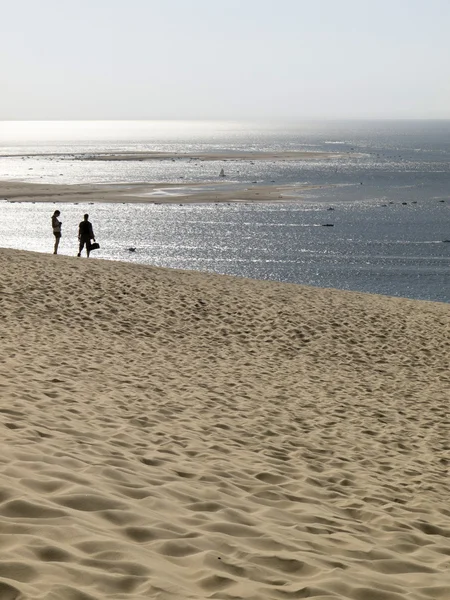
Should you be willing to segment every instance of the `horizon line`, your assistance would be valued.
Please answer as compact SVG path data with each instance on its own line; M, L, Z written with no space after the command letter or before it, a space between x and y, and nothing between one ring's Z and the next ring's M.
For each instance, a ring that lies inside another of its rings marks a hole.
M52 118L0 118L0 122L101 122L137 122L166 121L221 122L255 122L266 121L270 122L277 121L289 122L300 121L347 121L351 122L370 121L450 121L450 116L446 117L294 117L272 117L262 116L260 117L228 117L224 118L208 117L179 117L139 118Z

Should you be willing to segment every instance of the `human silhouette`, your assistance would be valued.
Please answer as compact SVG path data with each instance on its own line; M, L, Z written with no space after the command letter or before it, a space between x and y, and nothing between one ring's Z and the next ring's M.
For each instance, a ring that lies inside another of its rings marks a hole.
M55 210L53 214L51 219L52 223L53 234L55 238L54 249L53 255L54 254L56 255L58 250L59 244L61 237L61 230L62 222L57 218L61 215L59 210Z
M95 238L92 225L89 221L89 215L85 213L84 219L79 225L78 240L79 238L79 251L77 256L80 257L84 246L86 246L86 250L87 256L89 259L91 240L95 242Z

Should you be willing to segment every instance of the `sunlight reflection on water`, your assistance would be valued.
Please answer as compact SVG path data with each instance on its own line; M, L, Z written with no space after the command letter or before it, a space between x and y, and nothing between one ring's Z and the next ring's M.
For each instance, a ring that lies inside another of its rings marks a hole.
M256 180L260 185L303 185L301 204L166 205L162 204L33 204L1 202L0 246L51 253L53 242L49 219L55 207L62 211L63 233L60 249L63 254L77 255L77 226L84 212L89 212L101 247L95 257L177 268L207 270L235 275L450 302L449 265L450 245L441 242L449 237L450 121L259 123L157 121L127 122L3 122L0 131L0 180L16 180L58 184L165 182L205 186L214 202L214 186L218 181L221 167L227 173L224 184L238 190ZM224 152L231 154L241 151L297 151L337 152L341 157L300 161L271 160L261 161L226 160L211 162L183 158L148 161L85 161L78 158L101 152ZM151 192L155 199L178 193L177 189ZM334 227L320 227L331 220ZM284 199L294 192L287 190ZM327 207L336 209L326 214Z
M326 205L302 204L220 205L70 204L58 205L63 223L63 235L60 246L60 253L75 256L77 251L77 227L84 213L88 212L101 248L95 254L96 258L127 261L166 267L209 271L260 279L265 279L449 302L450 298L450 244L441 243L445 236L443 223L448 222L450 203L425 204L406 207L399 204L385 208L369 201L335 206L332 228L319 226L330 219ZM1 202L0 246L51 253L53 244L50 218L57 205L46 203L17 203Z

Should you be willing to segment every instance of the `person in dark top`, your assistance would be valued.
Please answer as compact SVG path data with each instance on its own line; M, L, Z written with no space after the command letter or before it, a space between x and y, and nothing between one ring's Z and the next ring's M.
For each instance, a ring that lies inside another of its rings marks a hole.
M61 237L61 228L62 224L60 220L57 218L61 215L59 210L55 210L52 216L52 224L53 234L55 238L54 250L54 254L57 254L57 252L59 244Z
M83 249L86 244L86 248L87 256L88 258L90 254L90 250L91 240L95 242L95 238L92 226L88 219L89 215L85 213L84 219L79 225L78 240L79 238L79 251L77 256L80 257Z

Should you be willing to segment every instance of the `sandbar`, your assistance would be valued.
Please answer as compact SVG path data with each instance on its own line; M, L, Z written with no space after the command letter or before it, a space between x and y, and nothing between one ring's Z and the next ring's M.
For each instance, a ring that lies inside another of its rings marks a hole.
M193 203L248 202L275 202L298 201L311 190L332 189L333 185L313 185L309 184L283 185L272 184L266 185L255 183L210 182L160 183L107 184L103 185L81 184L66 185L56 184L47 184L13 181L1 181L0 186L0 199L6 200L10 202L51 202L66 203L89 202L126 203Z

